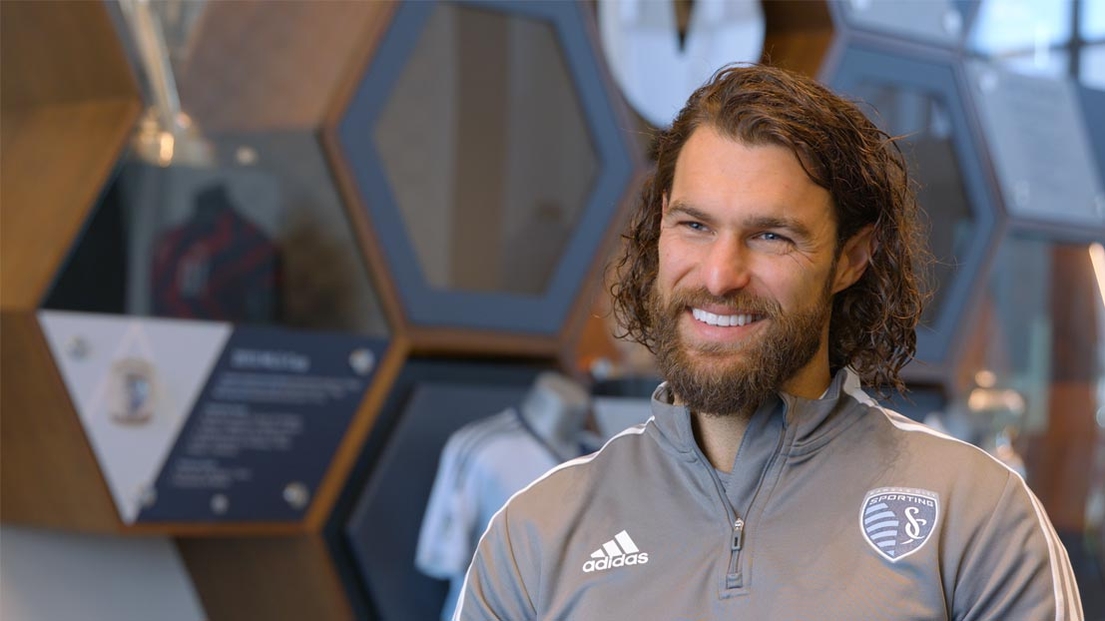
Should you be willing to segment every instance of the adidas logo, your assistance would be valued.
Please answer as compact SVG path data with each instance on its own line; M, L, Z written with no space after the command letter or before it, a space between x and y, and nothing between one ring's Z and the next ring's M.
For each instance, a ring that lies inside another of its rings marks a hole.
M584 563L582 570L586 573L630 565L644 564L648 562L648 554L640 551L627 532L624 530L615 535L614 539L608 541L600 548L591 554L591 559Z

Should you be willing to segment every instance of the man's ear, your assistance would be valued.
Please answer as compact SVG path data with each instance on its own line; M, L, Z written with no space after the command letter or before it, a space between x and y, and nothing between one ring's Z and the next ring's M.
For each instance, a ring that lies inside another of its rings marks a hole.
M860 279L867 267L876 245L873 234L874 225L867 225L851 237L844 245L837 263L832 290L834 294L846 289Z

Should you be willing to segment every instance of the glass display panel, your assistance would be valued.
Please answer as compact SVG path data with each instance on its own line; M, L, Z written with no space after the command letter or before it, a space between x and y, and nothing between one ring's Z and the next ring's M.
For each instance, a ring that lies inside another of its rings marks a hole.
M851 0L841 3L850 22L861 28L916 37L937 43L950 44L961 41L964 30L964 15L961 7L951 0Z
M1000 65L1013 71L1024 75L1057 78L1063 78L1068 74L1070 67L1069 53L1062 49L1044 48L1037 52L1017 53L1003 56L1000 61Z
M1105 42L1086 46L1082 50L1080 60L1080 80L1085 86L1098 90L1105 91Z
M105 192L43 306L50 309L275 325L299 328L349 331L372 336L385 336L388 330L382 309L313 131L275 131L262 134L222 133L206 137L210 158L162 167L133 149L124 159L115 178Z
M1031 75L1055 77L1073 76L1085 85L1095 88L1105 88L1100 48L1105 42L1105 4L1098 0L983 0L969 34L968 49L970 53L1015 71ZM1077 21L1077 38L1073 26Z
M911 174L920 184L918 198L929 234L929 246L937 261L932 270L934 293L922 316L922 324L933 325L939 316L946 299L947 285L958 275L958 259L966 256L975 233L975 224L952 139L953 128L944 103L932 94L909 88L865 82L856 90L856 95L874 108L872 119L890 135L903 137L899 144L911 165Z
M986 283L983 303L969 337L967 351L958 371L956 393L944 416L955 423L947 428L960 438L976 443L1024 475L1045 506L1068 551L1078 579L1087 619L1105 618L1105 581L1101 569L1105 560L1105 396L1105 297L1101 296L1105 278L1105 250L1099 245L1056 244L1021 235L1006 238L999 248L992 273Z
M1080 30L1082 38L1090 40L1101 39L1105 39L1105 4L1099 0L1085 0L1080 7Z
M314 128L295 124L270 123L257 131L250 119L228 124L215 108L187 104L222 91L224 77L219 71L191 72L201 51L196 41L229 39L222 29L229 21L271 29L296 19L311 31L353 16L321 7L303 11L289 5L258 19L244 6L173 1L156 3L122 0L117 4L119 34L142 83L146 108L114 175L103 192L43 304L46 309L93 312L351 332L376 337L389 333L379 300ZM235 57L226 64L271 81L272 74L296 68L262 63L269 41L262 37L236 41ZM220 110L241 107L251 94L241 90L234 96L221 96ZM248 104L258 115L283 104L286 92L266 105ZM342 49L343 42L335 41L319 50Z
M374 135L390 183L426 281L434 288L478 292L541 294L552 277L593 184L599 162L555 33L547 22L441 2L434 9L383 110Z
M1073 8L1073 0L982 0L971 31L968 46L974 53L995 57L1003 57L1011 53L1045 49L1051 46L1065 44L1071 37L1071 12Z

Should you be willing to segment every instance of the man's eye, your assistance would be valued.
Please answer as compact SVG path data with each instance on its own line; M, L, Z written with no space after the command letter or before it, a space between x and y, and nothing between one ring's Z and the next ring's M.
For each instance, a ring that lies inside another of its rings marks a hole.
M698 231L704 231L708 229L703 223L695 221L683 221L682 225L693 230Z
M788 242L792 241L790 239L777 233L771 232L761 232L757 237L766 241Z

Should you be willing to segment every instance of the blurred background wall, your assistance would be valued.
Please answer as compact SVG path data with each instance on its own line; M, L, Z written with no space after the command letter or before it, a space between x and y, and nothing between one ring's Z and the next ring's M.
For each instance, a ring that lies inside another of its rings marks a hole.
M765 61L805 73L853 98L901 144L914 167L934 253L934 298L918 331L918 359L905 370L911 393L888 401L905 414L977 444L1022 473L1048 510L1075 565L1088 619L1105 619L1105 38L1105 0L778 0L384 1L6 0L0 3L0 409L0 617L7 619L434 619L445 604L448 580L414 566L420 526L449 439L500 412L525 411L546 373L556 373L589 395L578 433L584 448L647 416L647 398L658 379L648 352L618 338L603 279L650 163L650 137L666 125L690 92L723 63Z

